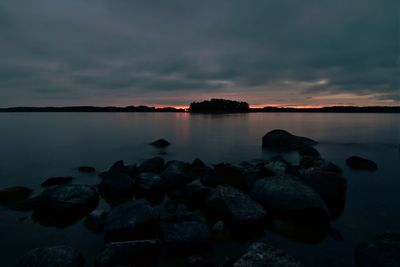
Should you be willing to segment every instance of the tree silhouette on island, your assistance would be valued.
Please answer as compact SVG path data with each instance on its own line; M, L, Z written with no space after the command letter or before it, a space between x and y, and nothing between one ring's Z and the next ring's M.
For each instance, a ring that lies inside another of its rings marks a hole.
M250 111L250 107L248 103L230 100L222 99L210 99L212 100L207 100L200 102L192 102L189 108L189 111L193 113L243 113L248 112Z

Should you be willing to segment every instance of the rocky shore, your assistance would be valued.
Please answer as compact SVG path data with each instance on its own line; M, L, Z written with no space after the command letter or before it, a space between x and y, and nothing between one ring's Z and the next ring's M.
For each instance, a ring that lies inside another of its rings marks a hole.
M277 151L298 151L301 160L295 165L281 156L275 156L267 160L246 161L236 164L224 162L209 166L199 159L189 162L173 160L165 162L162 157L154 157L139 163L127 164L119 159L108 170L101 172L90 166L80 166L78 171L98 174L99 178L97 185L85 185L68 176L45 179L42 184L44 190L36 195L31 188L19 186L0 189L0 205L17 210L32 210L32 219L42 225L62 228L83 219L85 226L104 237L107 244L96 260L95 267L124 266L157 266L163 257L177 258L176 266L227 266L241 267L248 266L295 267L304 265L280 248L261 242L260 238L265 228L293 239L309 243L317 243L333 232L329 223L342 214L346 202L347 181L339 167L323 158L314 146L319 143L311 139L294 135L283 130L273 130L262 137L262 148ZM355 262L359 267L376 266L400 266L400 238L398 234L385 233L381 236L359 245L355 250ZM39 266L78 267L84 266L84 257L75 249L61 244L55 247L36 248L26 255L22 255L17 267ZM218 262L213 261L207 256L214 243L222 241L242 242L253 241L244 254ZM355 155L346 160L348 166L357 170L375 171L378 167L375 162ZM174 145L161 138L150 144L159 147ZM107 201L109 209L98 209L99 201Z

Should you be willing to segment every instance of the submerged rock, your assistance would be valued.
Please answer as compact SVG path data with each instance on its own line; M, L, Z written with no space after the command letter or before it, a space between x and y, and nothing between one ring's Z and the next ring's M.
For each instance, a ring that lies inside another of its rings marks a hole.
M109 241L122 241L139 239L152 238L157 231L159 223L159 213L146 200L140 199L142 200L132 200L114 207L109 213L106 220L104 228L106 235L106 239Z
M103 210L95 210L88 214L84 221L84 225L89 229L97 233L99 233L103 231L104 224L107 217L107 212Z
M279 267L301 267L304 266L291 256L282 250L278 248L268 245L264 243L253 243L248 250L237 262L233 264L233 267Z
M191 221L189 222L184 222L176 224L166 223L161 224L161 237L169 253L185 254L203 250L207 248L210 242L210 235L208 227L203 223Z
M357 170L361 170L376 171L378 167L377 168L377 164L374 161L370 160L357 156L350 156L346 161L347 165L352 168Z
M86 173L95 173L96 171L97 170L93 167L89 166L81 166L77 169L81 172Z
M16 267L84 267L84 259L82 255L75 249L68 246L53 246L55 247L38 248L34 249L29 252L17 263Z
M41 185L43 187L49 187L49 186L65 184L70 183L73 179L73 177L67 176L63 177L54 177L46 179Z
M231 186L222 185L217 187L208 200L206 206L206 212L207 216L214 220L222 220L226 223L238 227L259 226L265 218L267 214L266 210L258 203L245 193Z
M0 189L0 205L5 205L14 203L27 199L33 193L33 189L27 187L19 186L13 186L15 187L10 187L2 189Z
M155 141L151 143L149 143L153 146L159 148L164 148L170 145L170 142L166 141L168 140L163 139L159 139Z
M125 266L156 266L159 256L161 252L161 247L159 242L155 240L137 240L139 241L134 241L116 242L107 244L106 247L100 254L97 258L95 263L95 267Z
M78 220L97 207L99 200L98 195L94 187L87 185L77 185L58 185L49 187L42 192L36 199L34 211L33 215L33 219L45 225L52 225L61 227L66 226Z
M381 235L370 241L362 243L357 246L355 250L355 259L357 266L362 267L396 267L400 266L400 234L386 233Z
M267 148L290 150L292 149L296 150L308 146L316 145L318 143L311 139L304 137L294 135L284 130L276 129L269 132L263 136L262 141L262 147Z

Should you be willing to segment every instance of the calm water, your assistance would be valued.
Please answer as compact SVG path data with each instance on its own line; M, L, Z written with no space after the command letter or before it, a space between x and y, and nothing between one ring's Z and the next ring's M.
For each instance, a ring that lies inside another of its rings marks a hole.
M120 158L131 164L160 154L147 143L162 137L173 143L167 149L164 158L190 161L197 157L210 164L223 161L236 162L258 158L269 158L272 154L261 149L261 137L270 130L279 128L317 140L321 143L316 147L324 157L340 166L348 180L348 186L346 207L341 217L331 223L343 236L344 242L336 241L329 236L319 244L314 245L293 241L268 231L263 239L286 250L308 266L353 266L353 248L357 242L385 231L400 232L400 215L398 206L400 202L399 152L400 136L400 114L337 114L277 113L221 115L215 116L166 113L1 113L0 118L0 187L19 185L31 186L40 192L40 183L47 177L70 175L76 177L75 182L93 184L98 182L97 176L78 174L76 167L82 165L92 165L101 171ZM0 252L1 266L13 266L21 255L34 247L61 244L68 244L78 249L85 255L87 266L91 266L95 255L101 251L104 244L102 236L95 234L83 227L81 221L64 229L47 228L31 221L29 213L15 212L0 208ZM345 159L354 153L377 161L379 170L374 173L353 171L346 167ZM243 250L239 245L230 244L217 249ZM295 163L298 159L296 154L290 154L286 157Z

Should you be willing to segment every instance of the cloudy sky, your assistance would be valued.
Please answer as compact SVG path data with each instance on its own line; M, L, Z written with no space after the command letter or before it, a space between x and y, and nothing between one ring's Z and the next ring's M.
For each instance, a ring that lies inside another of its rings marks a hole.
M252 106L263 105L400 105L400 3L395 0L201 0L0 0L0 107L17 106L110 105L128 105L187 106L191 101L220 97L248 101Z

